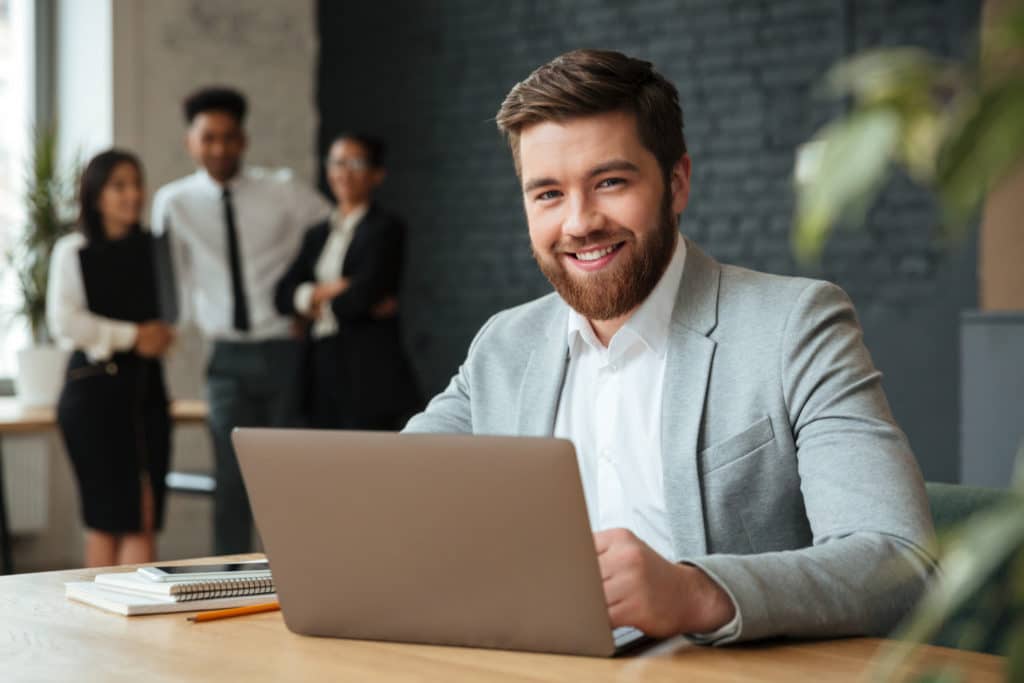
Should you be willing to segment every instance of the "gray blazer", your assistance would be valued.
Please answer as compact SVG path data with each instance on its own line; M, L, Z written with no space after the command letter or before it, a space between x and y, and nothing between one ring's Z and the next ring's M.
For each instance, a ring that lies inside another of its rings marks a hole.
M934 566L932 522L921 475L905 437L892 418L877 371L864 344L852 303L841 289L826 282L764 274L718 263L690 242L672 318L662 407L663 481L676 557L702 568L731 594L740 616L739 641L780 635L818 637L888 633L919 597ZM465 361L445 391L409 422L405 431L551 436L568 359L566 304L555 293L493 316L474 338Z

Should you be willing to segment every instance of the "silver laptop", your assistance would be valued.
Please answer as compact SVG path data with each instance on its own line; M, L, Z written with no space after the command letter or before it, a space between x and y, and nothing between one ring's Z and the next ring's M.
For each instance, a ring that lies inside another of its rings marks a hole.
M634 629L610 629L574 448L568 440L542 438L237 428L232 436L261 537L273 572L285 622L291 631L308 635L495 648L608 657L640 643L644 635Z

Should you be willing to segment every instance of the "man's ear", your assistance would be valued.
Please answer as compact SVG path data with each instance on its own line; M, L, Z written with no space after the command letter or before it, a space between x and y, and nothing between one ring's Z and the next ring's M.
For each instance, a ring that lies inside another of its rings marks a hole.
M690 188L690 180L692 167L691 160L688 154L684 153L682 157L675 163L672 169L670 177L670 190L672 194L672 211L677 216L682 213L688 203Z

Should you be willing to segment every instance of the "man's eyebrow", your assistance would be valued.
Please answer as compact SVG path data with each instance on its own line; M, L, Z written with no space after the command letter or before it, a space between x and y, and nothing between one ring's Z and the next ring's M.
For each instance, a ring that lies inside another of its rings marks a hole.
M624 171L639 172L639 167L635 164L626 160L618 159L606 162L599 165L590 170L587 177L594 177L610 171Z
M635 164L626 160L616 159L601 164L593 168L587 173L587 177L590 178L612 171L624 171L639 172L639 167ZM555 179L548 177L543 177L530 180L524 184L523 189L525 195L539 188L557 184Z
M527 194L541 187L557 184L553 178L536 178L538 179L533 179L524 184L523 189L524 194Z

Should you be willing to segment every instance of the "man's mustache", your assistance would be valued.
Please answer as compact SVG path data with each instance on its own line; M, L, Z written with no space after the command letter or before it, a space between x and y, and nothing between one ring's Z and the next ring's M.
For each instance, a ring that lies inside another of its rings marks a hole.
M564 237L556 244L554 250L561 253L576 253L597 246L604 246L629 240L630 232L623 230L612 231L602 230L597 232L589 233L585 238L573 237Z

